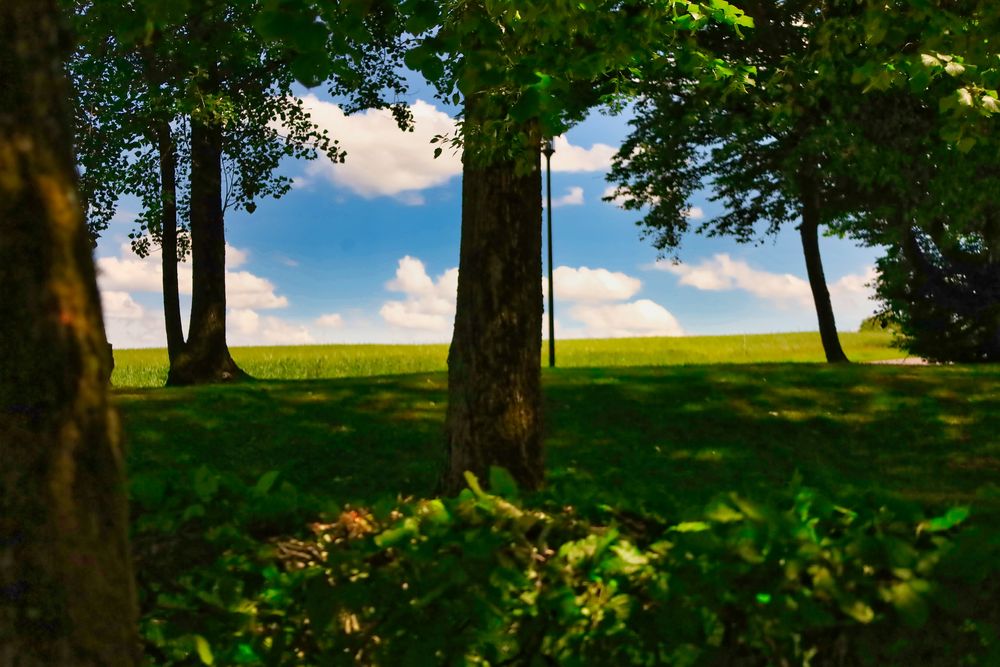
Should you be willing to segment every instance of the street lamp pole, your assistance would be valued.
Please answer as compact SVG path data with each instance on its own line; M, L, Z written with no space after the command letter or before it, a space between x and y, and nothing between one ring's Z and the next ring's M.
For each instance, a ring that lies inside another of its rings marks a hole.
M549 138L544 145L542 151L546 158L547 186L547 240L548 262L548 313L549 335L549 367L555 367L554 305L553 274L553 248L552 225L552 196L551 173L551 157L555 151L553 140Z

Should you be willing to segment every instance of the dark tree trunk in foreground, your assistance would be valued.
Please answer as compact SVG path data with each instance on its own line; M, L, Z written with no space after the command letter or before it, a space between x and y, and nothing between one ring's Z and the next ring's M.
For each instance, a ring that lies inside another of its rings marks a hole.
M104 332L90 244L76 187L67 99L68 88L61 75L62 46L68 42L57 25L60 12L54 0L3 0L0 4L0 279L4 292L0 312L0 665L77 667L135 665L138 661L135 598L128 543L122 443L118 420L107 396L111 360Z
M831 300L825 277L820 253L818 232L820 217L819 195L814 185L807 183L803 188L803 209L800 233L810 286L816 310L822 343L827 361L831 363L846 363L848 360L840 344Z
M170 368L168 379L170 386L234 381L248 377L232 359L226 340L226 293L224 220L222 206L221 162L222 158L222 129L217 125L192 120L191 135L191 209L190 214L193 281L192 306L187 343Z
M465 487L464 472L469 470L486 483L490 465L506 467L523 488L534 489L543 481L540 372L542 312L541 267L541 180L537 151L528 174L518 175L512 161L480 166L466 158L463 174L462 227L457 304L454 333L449 354L449 391L446 424L448 457L441 490L452 494Z
M177 164L176 149L169 124L163 123L157 127L156 133L159 151L159 159L161 194L161 249L163 298L168 356L172 367L184 346L184 338L180 308L178 276L176 180L176 170Z

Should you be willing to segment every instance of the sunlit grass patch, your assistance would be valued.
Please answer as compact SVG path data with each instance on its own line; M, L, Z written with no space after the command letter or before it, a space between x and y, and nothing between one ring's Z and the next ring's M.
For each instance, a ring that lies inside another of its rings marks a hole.
M557 341L557 361L560 368L603 368L721 363L737 364L824 361L818 333L787 333L780 334L667 338L600 339ZM232 354L241 367L255 378L280 380L361 377L442 371L446 369L448 345L319 345L233 348ZM114 385L120 387L156 387L165 384L167 373L167 352L161 349L115 350ZM905 355L890 345L892 336L883 332L841 333L842 342L848 355L855 361L901 358ZM543 346L543 356L547 364L547 346Z

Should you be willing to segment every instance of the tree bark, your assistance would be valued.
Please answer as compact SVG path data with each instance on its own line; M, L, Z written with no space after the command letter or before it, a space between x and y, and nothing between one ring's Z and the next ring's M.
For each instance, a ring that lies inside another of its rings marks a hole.
M178 277L176 179L177 156L171 129L168 123L164 122L157 125L156 134L158 143L161 193L161 250L163 298L168 357L172 366L183 349L184 337L180 308Z
M170 368L167 385L203 384L241 380L248 377L232 359L226 340L225 232L222 205L222 128L216 124L191 119L191 209L190 214L193 284L191 316L187 343Z
M107 397L111 361L103 326L91 249L79 200L73 162L67 85L61 73L65 45L69 43L59 26L60 11L55 0L5 0L0 3L0 191L0 280L5 292L0 302L0 583L0 665L37 666L125 666L139 663L135 597L128 542L122 441L118 418Z
M483 165L470 158L468 146L463 160L462 227L457 303L454 332L448 359L449 393L446 427L448 461L441 482L442 491L453 494L465 487L464 472L470 471L486 484L490 465L506 468L523 489L537 489L544 477L541 435L540 361L542 316L541 263L541 197L540 152L536 149L526 174L519 174L512 160ZM466 123L476 118L467 105Z
M807 180L802 189L802 222L799 228L809 282L816 310L823 348L828 363L847 363L848 359L841 346L836 326L832 304L824 273L819 245L818 232L820 221L820 211L819 194L815 184Z

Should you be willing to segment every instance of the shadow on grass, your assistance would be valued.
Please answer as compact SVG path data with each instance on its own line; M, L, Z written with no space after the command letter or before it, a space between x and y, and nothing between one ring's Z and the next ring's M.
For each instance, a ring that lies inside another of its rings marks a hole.
M932 506L972 501L977 488L1000 477L1000 367L929 368L777 364L773 365L592 369L560 369L545 373L546 425L550 492L566 503L606 502L666 514L700 507L720 491L735 490L761 499L785 485L798 469L807 483L840 497L869 492L897 494ZM240 474L249 481L274 468L301 489L336 502L371 502L387 495L425 495L432 489L442 458L446 379L441 374L307 381L265 381L236 386L126 391L118 394L125 415L133 468L206 465ZM997 497L978 501L992 512L1000 507Z

